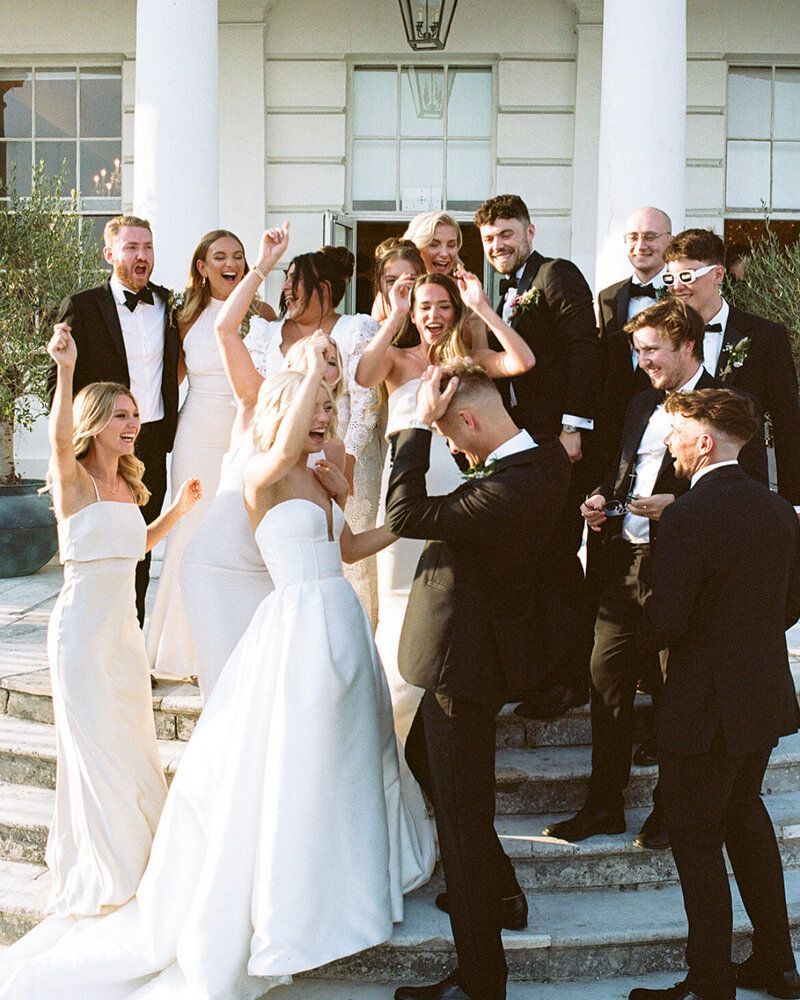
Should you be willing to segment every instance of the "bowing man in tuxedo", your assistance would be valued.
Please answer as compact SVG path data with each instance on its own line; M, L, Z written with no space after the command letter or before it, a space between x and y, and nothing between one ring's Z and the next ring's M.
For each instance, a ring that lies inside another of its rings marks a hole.
M755 399L763 413L768 413L771 419L776 460L778 492L800 511L800 405L797 376L786 327L731 306L721 296L719 290L725 274L723 240L708 229L688 229L674 237L665 252L667 270L663 278L674 294L698 311L705 322L704 364L708 371L727 386L743 390Z
M444 368L428 368L417 396L416 421L394 437L394 458L387 493L386 524L397 536L428 539L418 566L399 643L399 669L405 680L426 690L406 742L406 759L433 803L447 890L436 902L450 913L459 967L449 978L432 986L398 988L396 1000L503 1000L506 994L507 967L501 941L501 926L520 928L527 924L527 906L511 863L503 851L494 828L495 792L495 716L501 706L535 681L531 655L543 633L539 600L547 594L549 542L568 488L570 464L564 449L555 439L539 447L510 417L494 384L482 369L467 361L455 361ZM476 464L470 477L450 495L428 497L425 483L433 424Z
M651 379L652 387L634 396L628 407L618 459L611 475L580 507L591 530L604 532L604 573L591 660L592 769L586 803L574 817L547 827L544 834L576 842L596 834L619 834L626 831L623 792L630 778L634 703L642 655L636 644L636 632L652 580L652 559L661 515L689 485L676 475L674 461L663 442L670 426L664 400L673 394L721 386L702 367L703 322L698 314L679 299L666 298L638 314L627 326L639 354L639 364ZM642 848L666 848L669 843L656 791L653 810L633 843ZM748 473L766 484L767 464L763 439L754 438L742 451L742 464ZM658 691L653 691L657 717Z
M687 979L668 990L633 989L629 1000L734 1000L737 985L764 990L774 997L800 998L800 983L791 946L782 865L773 826L760 794L770 754L780 737L798 730L798 706L788 660L785 631L800 618L800 527L790 504L745 474L736 459L741 447L760 427L743 397L728 390L706 390L672 395L665 404L671 427L666 438L677 476L691 478L691 488L662 514L650 596L644 604L639 642L654 649L667 648L664 685L657 722L663 808L688 917ZM723 843L754 932L752 957L735 967L732 962L732 906Z
M638 365L638 356L624 327L640 312L654 303L663 290L664 253L671 238L671 220L664 211L652 206L636 209L626 220L624 238L627 255L634 272L631 276L601 290L598 295L597 312L604 367L604 381L598 412L596 439L603 469L614 460L618 452L621 434L628 403L634 395L650 386L649 378Z
M68 323L79 353L72 385L75 393L91 382L114 381L129 387L138 404L142 426L136 444L136 453L146 467L143 480L152 495L141 511L148 524L160 514L166 491L166 456L172 447L177 422L179 337L167 310L168 290L149 281L154 265L154 253L150 223L143 219L125 215L112 218L105 226L103 253L113 272L108 283L75 294L62 303L58 321ZM137 612L140 624L144 623L146 590L148 585L150 554L137 566L136 587ZM53 364L47 374L50 399L55 388L56 370Z
M518 195L502 195L485 201L475 214L487 260L502 275L500 313L534 351L537 365L526 374L498 383L514 421L537 439L558 435L573 464L569 492L554 538L554 583L562 600L573 609L574 629L584 635L584 653L565 665L557 687L543 698L527 703L527 715L542 717L556 716L571 706L585 703L592 619L583 571L578 555L584 527L577 507L593 480L589 463L596 402L601 380L601 352L595 321L591 291L581 272L570 260L546 258L532 248L535 230L524 202Z

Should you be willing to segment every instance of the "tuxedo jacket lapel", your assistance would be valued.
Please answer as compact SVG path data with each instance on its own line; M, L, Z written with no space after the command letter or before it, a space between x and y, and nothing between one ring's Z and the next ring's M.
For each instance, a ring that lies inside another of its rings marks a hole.
M122 330L115 301L109 283L98 290L98 307L114 346L123 360L127 369L127 359Z
M719 374L726 364L726 349L733 346L747 334L743 323L744 317L739 310L731 306L715 371L713 376L719 379Z
M647 398L642 400L641 407L635 417L628 426L627 432L622 445L622 460L619 464L617 480L615 484L615 491L621 499L629 492L628 487L631 482L630 476L635 467L638 446L654 411L662 401L662 396L656 389L646 390Z
M620 334L627 339L627 334L624 333L624 328L627 323L628 308L630 300L632 282L630 279L620 288L616 298L616 318Z

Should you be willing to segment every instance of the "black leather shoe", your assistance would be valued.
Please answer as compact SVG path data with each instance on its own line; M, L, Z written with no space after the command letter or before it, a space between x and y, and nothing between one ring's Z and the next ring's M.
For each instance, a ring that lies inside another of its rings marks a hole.
M581 706L587 703L589 694L560 685L556 685L546 691L540 692L516 706L514 710L515 714L521 717L531 719L554 719L564 714L572 708Z
M629 995L629 1000L703 1000L702 996L694 992L688 985L688 979L670 988L660 989L634 988Z
M667 849L670 845L669 837L662 816L654 811L646 819L640 831L633 841L634 846L647 849Z
M654 742L646 741L641 743L633 753L632 758L633 765L641 766L651 766L658 763L658 753L657 748Z
M797 968L784 972L765 970L762 965L755 961L755 956L751 955L747 960L734 966L738 985L745 988L764 989L770 996L787 1000L798 1000L800 996L800 973Z
M395 992L395 1000L469 1000L468 994L461 988L456 977L457 969L444 980L436 984L425 986L406 986L398 988Z
M570 819L553 824L543 829L543 835L576 843L596 834L623 834L626 830L625 814L600 811L589 807L585 807Z
M525 894L521 892L513 897L501 898L500 906L501 927L510 930L521 930L526 928L528 923L528 906ZM442 892L435 897L435 905L444 912L449 914L448 893Z

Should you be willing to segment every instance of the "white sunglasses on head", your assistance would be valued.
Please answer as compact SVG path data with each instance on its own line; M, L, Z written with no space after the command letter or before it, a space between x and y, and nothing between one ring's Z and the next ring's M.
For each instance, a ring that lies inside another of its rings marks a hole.
M687 269L674 273L668 271L663 274L663 281L666 286L672 286L677 279L683 284L691 284L700 277L713 270L720 265L714 264L710 264L696 269Z

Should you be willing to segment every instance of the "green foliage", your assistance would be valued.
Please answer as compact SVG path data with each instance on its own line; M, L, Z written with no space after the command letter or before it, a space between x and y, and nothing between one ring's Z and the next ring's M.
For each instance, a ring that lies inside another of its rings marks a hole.
M29 427L46 399L46 373L49 360L46 349L61 301L76 291L99 283L103 274L94 239L88 225L81 234L76 193L62 194L64 177L50 177L41 162L32 172L32 189L29 197L17 195L13 175L9 180L9 201L5 210L0 211L0 425L10 429L17 423ZM13 476L13 469L0 468L0 478Z
M738 307L784 325L788 330L796 365L800 368L800 242L783 245L767 221L766 236L761 241L752 243L750 252L746 260L745 279L726 283L725 295Z

